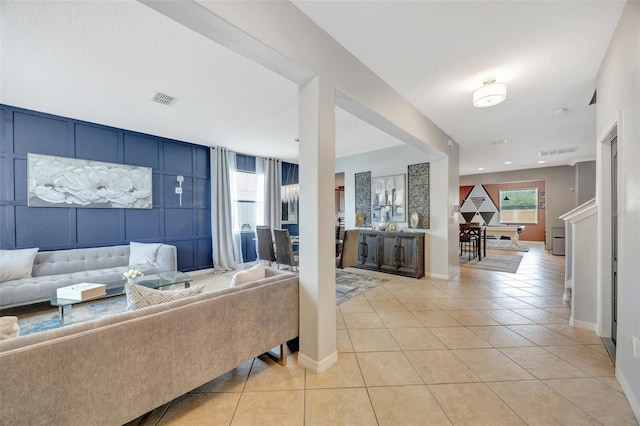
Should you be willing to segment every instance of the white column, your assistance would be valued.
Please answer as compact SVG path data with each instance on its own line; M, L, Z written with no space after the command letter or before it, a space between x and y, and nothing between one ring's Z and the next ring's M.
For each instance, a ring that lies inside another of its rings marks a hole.
M300 237L300 344L298 362L311 371L319 373L326 370L337 361L336 340L335 250L335 209L334 205L335 157L335 88L317 76L299 88L299 136L300 140L299 161L300 206L299 211Z

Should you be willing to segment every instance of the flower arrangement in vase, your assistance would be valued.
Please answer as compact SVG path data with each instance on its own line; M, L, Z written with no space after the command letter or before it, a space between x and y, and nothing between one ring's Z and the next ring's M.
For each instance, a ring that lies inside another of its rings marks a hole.
M144 273L140 270L136 269L130 269L123 273L122 277L127 280L128 283L133 284L137 283L139 279L143 277Z

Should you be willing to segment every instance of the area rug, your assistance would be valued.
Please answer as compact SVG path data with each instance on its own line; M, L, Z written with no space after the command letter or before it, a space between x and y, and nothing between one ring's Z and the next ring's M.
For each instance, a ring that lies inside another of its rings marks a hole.
M65 317L65 325L91 320L126 311L126 297L117 297L97 302L75 305ZM352 298L389 280L384 278L376 278L340 270L336 270L336 296L338 305ZM26 335L38 332L45 331L60 327L59 317L57 309L50 309L41 313L35 313L19 317L20 335Z
M487 249L498 250L513 251L524 252L528 252L531 248L526 244L519 242L517 246L513 247L510 240L490 239L488 238L486 241L486 245Z
M366 291L376 287L381 284L389 281L389 279L383 278L376 278L340 270L336 270L336 302L338 305Z
M488 254L485 258L484 256L480 262L477 257L468 261L468 257L460 257L460 266L463 267L479 269L502 272L516 273L523 257L519 255L506 255Z

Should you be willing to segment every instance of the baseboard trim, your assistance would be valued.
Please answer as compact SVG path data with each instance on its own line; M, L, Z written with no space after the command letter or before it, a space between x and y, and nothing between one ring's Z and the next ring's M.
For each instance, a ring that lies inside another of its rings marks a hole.
M439 274L430 272L426 274L426 275L432 278L442 279L449 280L456 276L455 275Z
M633 388L629 384L624 375L620 369L616 368L615 376L618 381L629 404L637 420L640 424L640 401L638 401L637 397L633 392Z
M323 372L328 369L338 361L338 352L334 351L333 353L323 359L324 360L317 361L307 356L301 352L298 352L298 363L310 371L318 374Z
M209 268L207 269L197 270L188 272L187 274L192 276L196 276L206 274L212 274L214 273L214 269L213 268Z
M595 332L597 333L596 324L594 323L579 320L575 320L571 318L569 322L570 326Z

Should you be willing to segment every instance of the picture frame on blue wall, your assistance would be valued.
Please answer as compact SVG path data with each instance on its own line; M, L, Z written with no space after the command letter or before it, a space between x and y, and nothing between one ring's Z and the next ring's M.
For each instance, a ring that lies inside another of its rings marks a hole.
M31 153L27 153L27 202L29 207L121 208L140 209L152 209L152 168L137 166Z
M282 224L298 224L298 216L297 212L298 208L298 201L288 200L282 200L282 216L281 220Z

